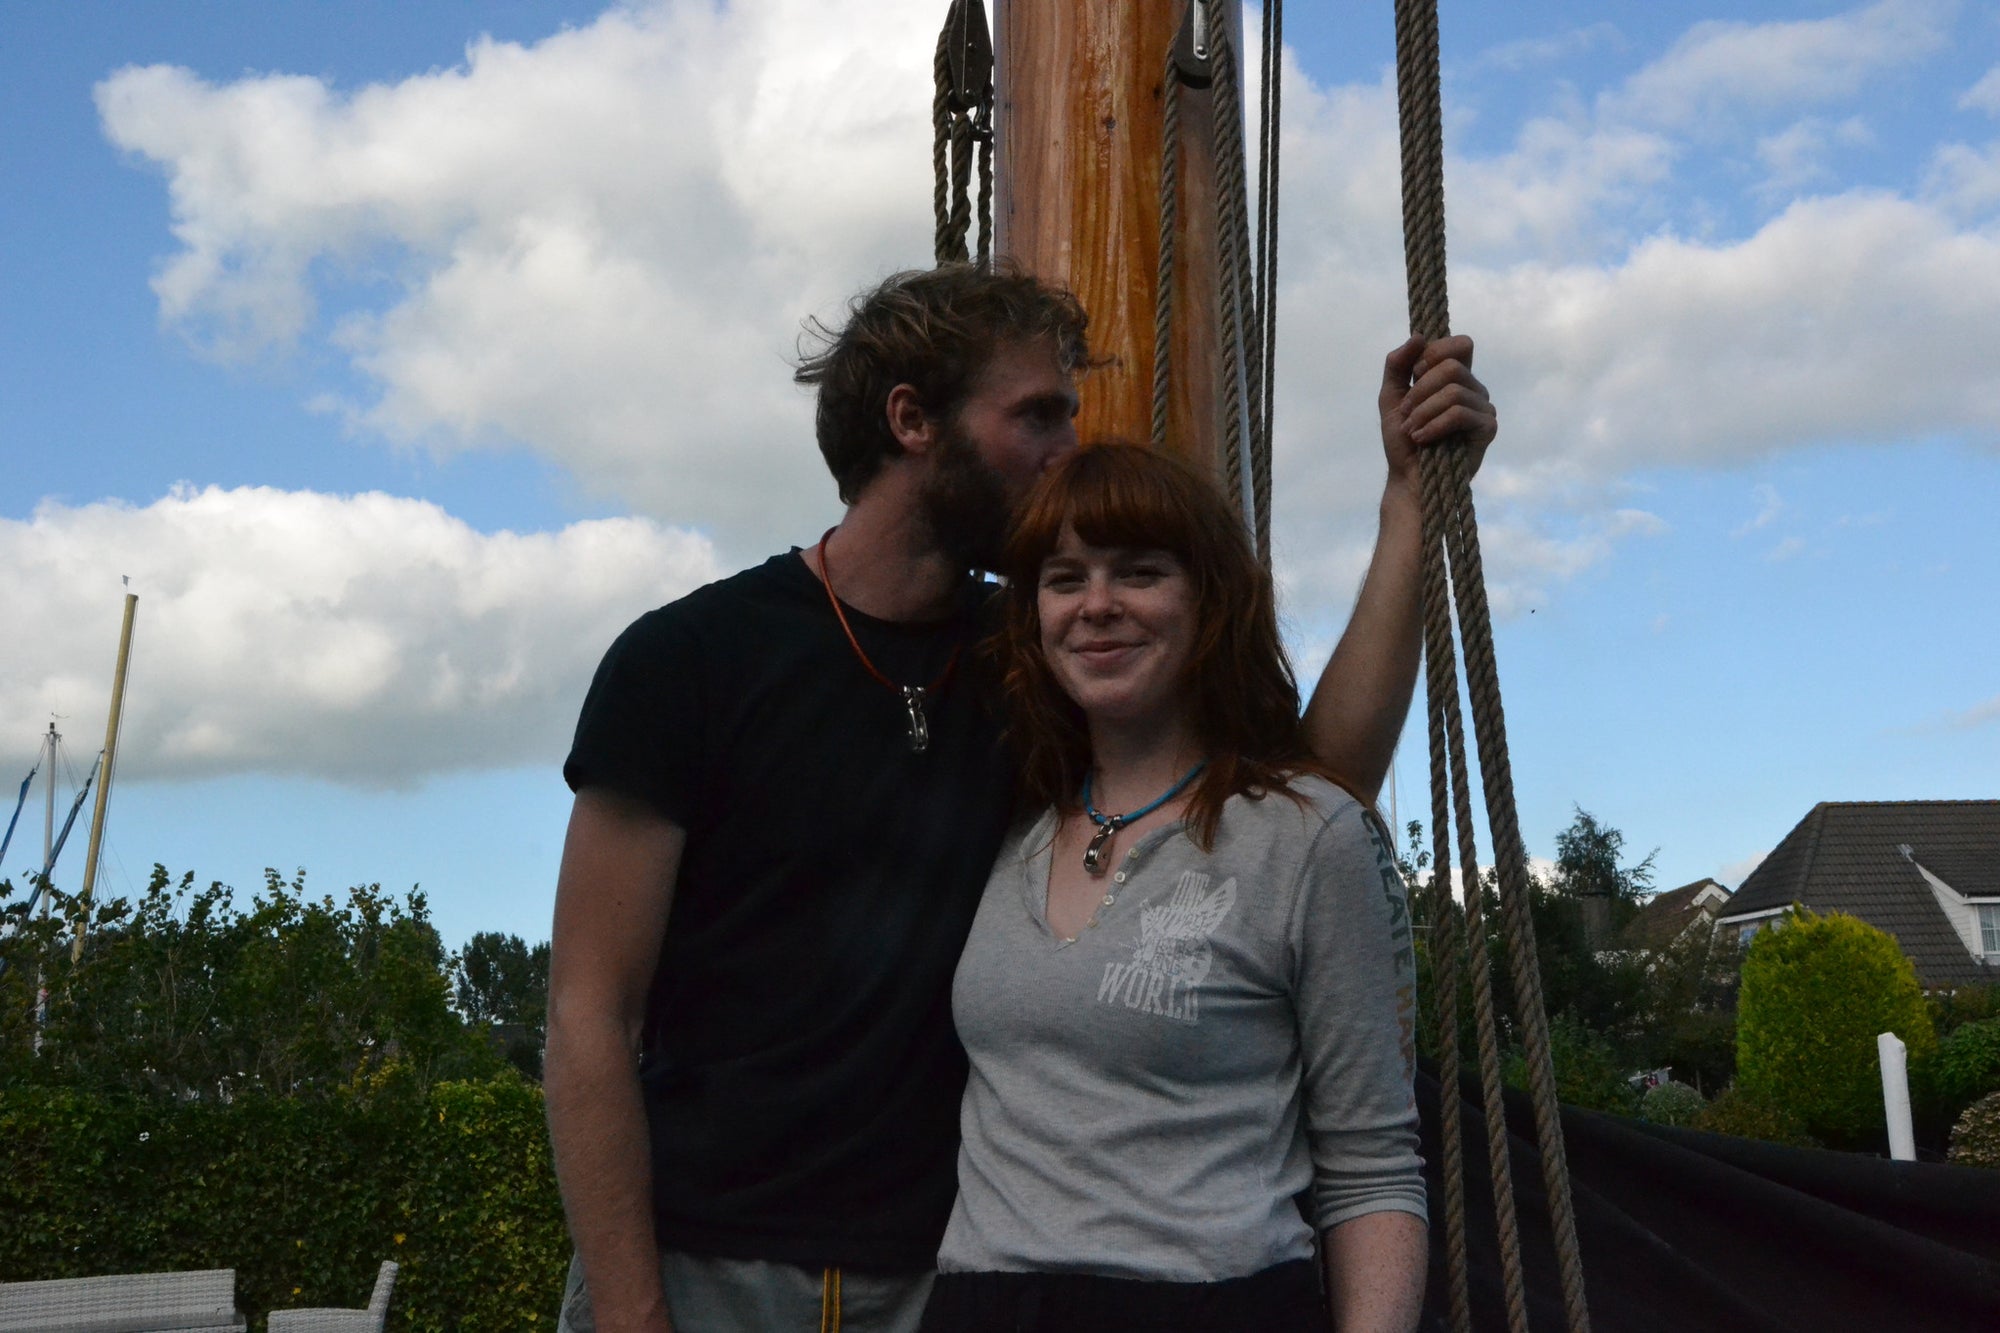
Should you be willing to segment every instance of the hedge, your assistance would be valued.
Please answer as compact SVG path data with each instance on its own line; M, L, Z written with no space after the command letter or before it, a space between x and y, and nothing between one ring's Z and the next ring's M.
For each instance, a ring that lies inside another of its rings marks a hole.
M1795 1115L1809 1135L1835 1148L1877 1147L1885 1132L1876 1034L1892 1031L1906 1043L1912 1067L1922 1065L1937 1045L1933 1023L1912 966L1891 936L1849 915L1834 913L1820 916L1795 907L1779 929L1760 931L1743 960L1737 1024L1738 1087L1752 1098Z
M416 1093L387 1080L326 1100L239 1097L230 1103L89 1095L65 1089L19 1088L0 1097L0 1281L223 1267L237 1271L237 1300L258 1329L271 1308L364 1305L380 1261L393 1257L402 1267L388 1326L412 1332L553 1328L569 1250L550 1161L540 1089L510 1075L484 1082L441 1083Z

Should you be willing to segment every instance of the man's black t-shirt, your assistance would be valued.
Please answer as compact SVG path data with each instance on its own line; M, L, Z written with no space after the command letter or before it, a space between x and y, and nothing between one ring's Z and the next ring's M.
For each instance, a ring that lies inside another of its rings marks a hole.
M1009 814L1010 768L1000 749L995 700L975 645L989 587L969 582L959 616L945 624L897 625L845 609L854 633L874 665L896 684L931 685L959 651L957 669L928 703L929 749L912 753L903 702L858 661L820 585L795 550L640 617L605 655L584 705L564 777L575 790L602 785L644 799L688 833L649 1007L640 1068L651 1137L655 1211L661 1246L701 1254L880 1269L929 1268L953 1200L962 1060L947 1003L954 967Z

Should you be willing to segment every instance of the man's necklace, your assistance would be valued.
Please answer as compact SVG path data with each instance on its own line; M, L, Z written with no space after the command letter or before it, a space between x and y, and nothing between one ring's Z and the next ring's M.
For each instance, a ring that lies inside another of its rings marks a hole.
M1087 774L1083 786L1081 799L1087 816L1098 827L1084 854L1083 865L1089 875L1098 876L1106 870L1106 849L1111 838L1121 829L1157 809L1178 795L1205 768L1206 760L1197 764L1154 801L1134 811L1116 815L1104 815L1091 804L1092 775Z
M832 586L832 577L827 552L828 541L835 529L829 528L818 544L817 553L823 583L828 599L852 649L861 664L872 678L899 696L906 711L909 747L914 752L923 752L928 748L929 734L925 705L929 696L941 692L949 682L958 664L964 645L962 639L954 648L951 656L941 673L929 686L899 685L877 668L859 644Z

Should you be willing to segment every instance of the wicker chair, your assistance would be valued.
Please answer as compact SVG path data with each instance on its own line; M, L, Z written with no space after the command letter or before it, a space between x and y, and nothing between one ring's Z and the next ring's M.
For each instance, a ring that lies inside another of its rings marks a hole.
M247 1321L234 1305L234 1269L47 1280L0 1284L0 1333L243 1333Z
M271 1311L268 1323L269 1333L382 1333L399 1266L394 1261L384 1261L381 1266L367 1309L326 1309L314 1308Z

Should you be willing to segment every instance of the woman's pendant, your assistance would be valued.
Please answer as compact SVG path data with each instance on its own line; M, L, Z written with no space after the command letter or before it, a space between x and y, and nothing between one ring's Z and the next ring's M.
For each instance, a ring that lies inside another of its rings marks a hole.
M1083 864L1087 874L1094 876L1102 875L1105 871L1108 846L1111 839L1121 826L1120 821L1113 819L1098 825L1097 831L1086 848L1083 859Z

